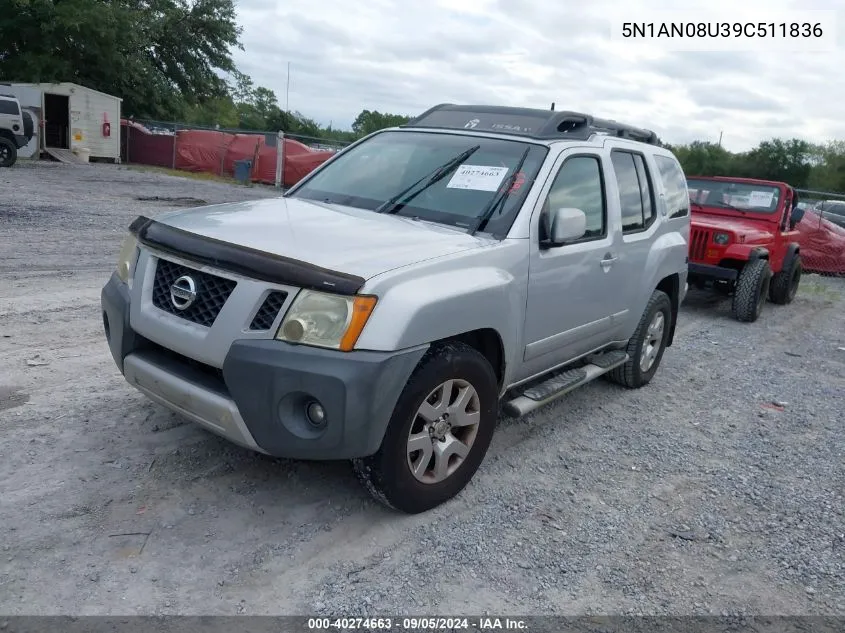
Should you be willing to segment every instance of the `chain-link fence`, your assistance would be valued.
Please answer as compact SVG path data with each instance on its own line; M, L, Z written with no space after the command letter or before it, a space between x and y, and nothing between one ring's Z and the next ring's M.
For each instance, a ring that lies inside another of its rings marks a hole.
M121 159L123 163L147 165L235 178L239 180L274 185L278 188L289 188L312 170L348 144L334 139L317 138L280 132L217 128L151 120L127 119L121 123Z
M803 267L808 272L825 275L840 276L845 275L845 194L803 189L796 189L798 196L798 207L804 211L804 215L796 226L799 233L799 242Z

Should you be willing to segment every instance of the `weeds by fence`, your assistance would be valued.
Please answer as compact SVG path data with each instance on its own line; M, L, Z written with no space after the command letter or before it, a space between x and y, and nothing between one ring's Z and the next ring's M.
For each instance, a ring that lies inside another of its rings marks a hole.
M340 141L279 132L220 128L150 120L128 119L121 123L121 159L123 163L156 166L179 170L210 173L219 176L235 176L235 164L239 161L250 161L250 180L282 188L290 186L348 144Z

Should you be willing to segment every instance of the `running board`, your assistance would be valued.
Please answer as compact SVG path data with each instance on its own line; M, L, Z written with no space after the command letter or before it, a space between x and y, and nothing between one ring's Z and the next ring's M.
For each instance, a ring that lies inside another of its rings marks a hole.
M629 360L628 354L620 349L591 357L588 363L577 368L554 372L542 382L536 383L526 388L520 393L503 404L503 410L508 414L515 417L521 417L541 407L571 391L597 378L622 365Z

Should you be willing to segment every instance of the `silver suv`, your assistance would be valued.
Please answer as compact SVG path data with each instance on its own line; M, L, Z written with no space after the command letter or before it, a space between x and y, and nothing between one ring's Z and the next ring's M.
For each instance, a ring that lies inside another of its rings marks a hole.
M16 162L18 150L27 145L33 136L33 121L31 116L27 111L22 111L17 97L12 95L0 94L0 167L11 167Z
M330 159L280 198L207 207L134 220L119 256L118 268L101 293L105 330L113 357L128 382L156 401L243 446L275 456L308 459L351 459L359 477L375 498L401 511L417 514L459 494L477 470L490 443L500 408L519 417L602 375L631 389L650 382L674 333L678 308L686 292L689 202L684 174L675 158L651 132L577 113L501 107L440 105L401 127L375 132Z

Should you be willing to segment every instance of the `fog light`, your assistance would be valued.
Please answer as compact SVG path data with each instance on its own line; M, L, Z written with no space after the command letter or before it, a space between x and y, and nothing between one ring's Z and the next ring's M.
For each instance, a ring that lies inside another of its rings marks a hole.
M309 422L314 426L322 426L325 422L326 418L326 414L323 406L316 402L311 402L306 407L306 415Z

